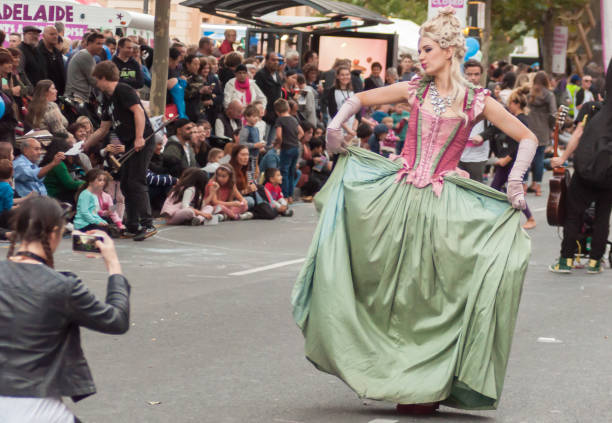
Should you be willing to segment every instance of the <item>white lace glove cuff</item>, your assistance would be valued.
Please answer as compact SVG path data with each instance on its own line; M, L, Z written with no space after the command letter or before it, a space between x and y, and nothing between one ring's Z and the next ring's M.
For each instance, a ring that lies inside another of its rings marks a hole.
M353 96L345 101L335 116L328 125L326 139L326 147L329 152L334 153L338 153L343 151L345 146L345 142L342 131L341 125L361 110L362 105L358 97Z
M526 204L522 184L524 175L531 165L534 156L538 145L537 141L529 138L525 138L520 141L516 159L508 178L507 195L510 202L515 209L526 209Z

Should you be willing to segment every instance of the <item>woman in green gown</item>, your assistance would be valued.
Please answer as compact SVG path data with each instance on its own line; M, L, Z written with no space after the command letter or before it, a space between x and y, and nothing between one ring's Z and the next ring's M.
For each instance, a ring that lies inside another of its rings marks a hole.
M465 52L465 41L452 8L444 8L437 17L425 23L420 30L419 57L424 77L357 94L346 101L327 129L328 149L342 153L333 174L315 200L321 216L307 258L294 289L292 297L294 319L304 333L306 356L319 370L338 376L361 397L398 403L398 410L416 413L434 411L439 403L463 409L495 409L500 399L525 272L530 254L530 240L520 226L520 209L526 207L521 182L538 144L534 135L481 88L476 88L463 79L460 68ZM485 118L520 143L518 155L509 179L506 196L486 186L466 179L456 167L475 121ZM407 101L412 106L408 132L402 155L389 160L360 148L345 147L342 124L363 107Z

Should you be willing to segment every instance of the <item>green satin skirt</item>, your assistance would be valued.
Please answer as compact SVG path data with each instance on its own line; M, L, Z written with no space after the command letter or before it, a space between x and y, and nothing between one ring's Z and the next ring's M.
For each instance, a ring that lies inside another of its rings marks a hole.
M306 357L320 370L338 376L361 397L406 404L436 402L462 409L495 409L501 396L523 282L530 255L530 239L520 227L520 212L511 208L503 194L484 185L456 176L446 176L441 197L435 196L430 185L422 189L395 180L401 165L362 149L349 148L349 152L340 158L332 175L316 199L320 219L306 260L292 294L294 320L304 333Z

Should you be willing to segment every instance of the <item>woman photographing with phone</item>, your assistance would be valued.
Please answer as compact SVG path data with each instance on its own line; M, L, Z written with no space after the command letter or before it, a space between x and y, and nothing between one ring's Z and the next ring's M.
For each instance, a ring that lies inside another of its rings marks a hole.
M80 344L79 326L110 334L123 334L129 329L129 283L122 273L113 242L106 234L100 231L91 234L104 239L96 242L109 273L106 302L98 300L75 274L55 271L53 256L61 240L65 225L64 212L57 201L48 197L35 197L22 202L11 223L12 235L7 261L0 262L0 332L0 415L5 423L22 423L46 421L71 423L79 421L62 401L62 397L69 396L76 402L97 392Z

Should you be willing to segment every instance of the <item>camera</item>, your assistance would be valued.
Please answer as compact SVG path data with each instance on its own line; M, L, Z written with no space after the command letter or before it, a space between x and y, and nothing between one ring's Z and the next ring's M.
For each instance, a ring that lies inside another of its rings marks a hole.
M91 235L87 234L77 231L73 231L72 236L72 247L74 252L77 252L93 254L100 254L101 250L96 246L96 241L103 242L103 237L99 236Z

